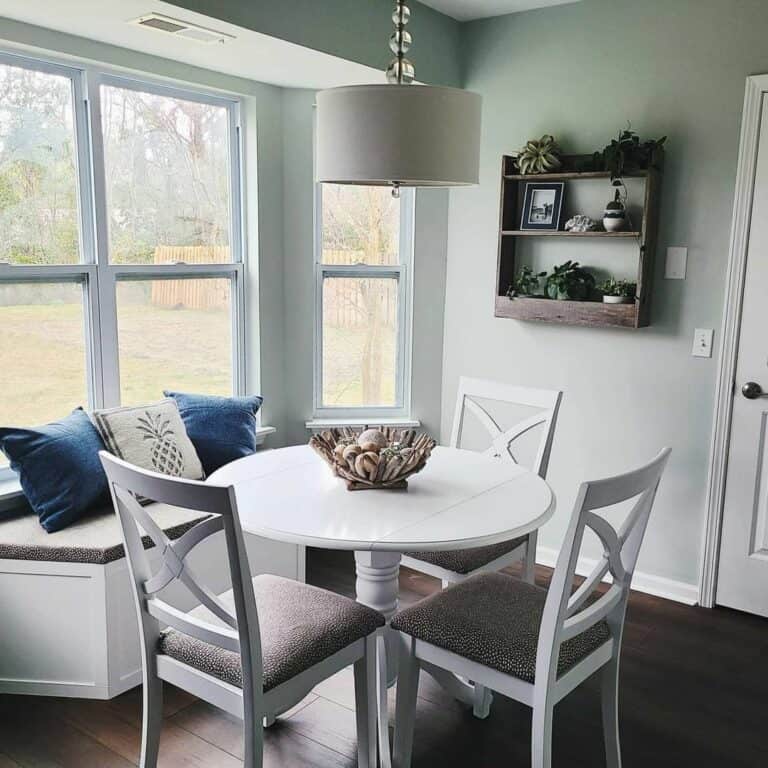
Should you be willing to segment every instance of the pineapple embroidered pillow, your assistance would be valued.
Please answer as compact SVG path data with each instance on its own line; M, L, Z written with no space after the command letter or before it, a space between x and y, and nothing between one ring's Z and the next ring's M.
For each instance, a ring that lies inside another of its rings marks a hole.
M92 420L109 451L120 458L141 468L172 476L195 480L204 478L204 472L198 455L187 433L175 401L171 398L143 406L99 410L92 413Z

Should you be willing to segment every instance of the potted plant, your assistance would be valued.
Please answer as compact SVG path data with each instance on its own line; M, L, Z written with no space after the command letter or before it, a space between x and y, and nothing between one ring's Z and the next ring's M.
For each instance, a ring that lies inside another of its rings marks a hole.
M569 261L554 267L552 273L547 277L546 286L548 295L551 299L564 300L587 300L595 286L595 277L576 262Z
M653 167L657 168L661 165L663 150L667 137L656 140L641 141L638 135L630 127L620 132L617 138L612 140L601 152L596 152L593 159L594 166L610 172L611 176L611 181L614 186L623 186L622 178L625 174L635 172Z
M600 284L599 289L603 295L603 302L614 304L627 304L632 303L636 300L637 283L611 278Z
M543 292L542 287L542 279L547 276L547 271L536 273L530 266L525 265L521 269L517 279L510 288L507 294L509 298L513 298L518 295L531 297L536 296L542 296Z

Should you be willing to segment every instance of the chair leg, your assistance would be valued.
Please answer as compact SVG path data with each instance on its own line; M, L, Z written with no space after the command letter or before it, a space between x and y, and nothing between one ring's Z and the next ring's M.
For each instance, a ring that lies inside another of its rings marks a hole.
M486 719L489 715L493 698L492 691L486 687L476 682L472 683L474 688L473 697L473 716L479 719Z
M140 762L140 768L156 768L158 760L159 747L162 727L163 713L163 681L153 673L144 674L143 693L143 712L142 735Z
M244 732L244 753L243 768L263 768L263 717L246 717L243 722Z
M607 768L621 768L622 762L621 757L618 714L619 658L615 657L602 669L602 689L601 693L604 736Z
M528 535L525 557L523 563L523 568L522 577L524 581L530 584L535 584L535 570L536 560L537 538L537 532L535 531Z
M532 728L532 768L551 768L552 762L552 738L553 706L547 701L538 706L534 706Z
M420 671L419 662L413 652L413 640L406 636L401 636L398 679L397 684L394 744L394 765L398 768L410 768L411 764L415 721L416 703Z
M358 754L358 768L376 768L377 750L377 718L376 695L377 676L376 661L376 645L375 636L371 636L365 639L365 655L354 664L354 676Z

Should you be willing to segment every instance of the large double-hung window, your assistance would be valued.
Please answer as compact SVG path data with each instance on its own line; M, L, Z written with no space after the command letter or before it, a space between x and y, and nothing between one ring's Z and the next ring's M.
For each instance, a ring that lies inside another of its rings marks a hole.
M317 191L316 274L315 417L327 418L371 420L408 417L410 401L410 275L413 247L414 196L412 190L404 190L399 198L394 198L389 188L321 184Z
M104 407L158 400L165 388L225 395L244 391L243 293L244 289L238 101L117 76L94 69L64 66L13 55L0 55L0 424L31 425L61 417L77 406Z

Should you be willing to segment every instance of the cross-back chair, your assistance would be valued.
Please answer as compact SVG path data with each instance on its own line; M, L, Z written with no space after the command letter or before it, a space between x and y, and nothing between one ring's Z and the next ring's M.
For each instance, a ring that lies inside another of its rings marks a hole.
M517 463L514 451L514 442L537 427L542 430L533 465L530 469L542 477L546 477L562 392L509 385L498 382L462 377L459 382L450 446L456 448L460 447L466 414L471 413L488 434L490 443L484 454ZM525 537L489 546L454 551L434 552L414 552L402 557L402 564L412 569L441 579L444 586L461 581L478 573L501 570L523 558L523 579L532 584L534 579L537 534L536 530ZM502 429L492 415L479 403L479 399L496 401L537 409L536 413L506 429Z
M397 693L394 761L397 768L410 768L413 739L415 708L420 668L434 666L469 678L533 708L532 768L551 768L553 706L593 674L600 671L606 761L608 768L621 768L618 720L619 661L626 610L632 579L657 489L671 450L666 447L652 462L634 471L611 478L582 483L572 518L548 591L499 573L481 574L445 590L396 615L390 626L400 631L401 647ZM574 591L575 571L586 527L592 530L602 542L604 555L587 579ZM596 511L634 500L631 510L618 531ZM602 594L595 589L609 573L613 582Z
M262 722L296 704L318 683L353 663L354 667L359 765L372 768L376 765L376 672L375 637L384 620L380 614L347 598L283 578L265 575L252 578L233 488L168 477L135 467L103 451L100 456L107 475L114 505L121 526L139 622L143 673L143 722L140 768L154 768L157 764L162 722L162 685L165 680L244 720L244 767L261 768L263 758ZM218 596L201 583L187 559L194 547L220 530L224 532L232 590ZM211 514L175 541L170 541L137 498L146 499ZM179 610L160 596L166 587L180 581L201 604L190 613ZM160 567L153 570L141 535L148 534L161 554Z

